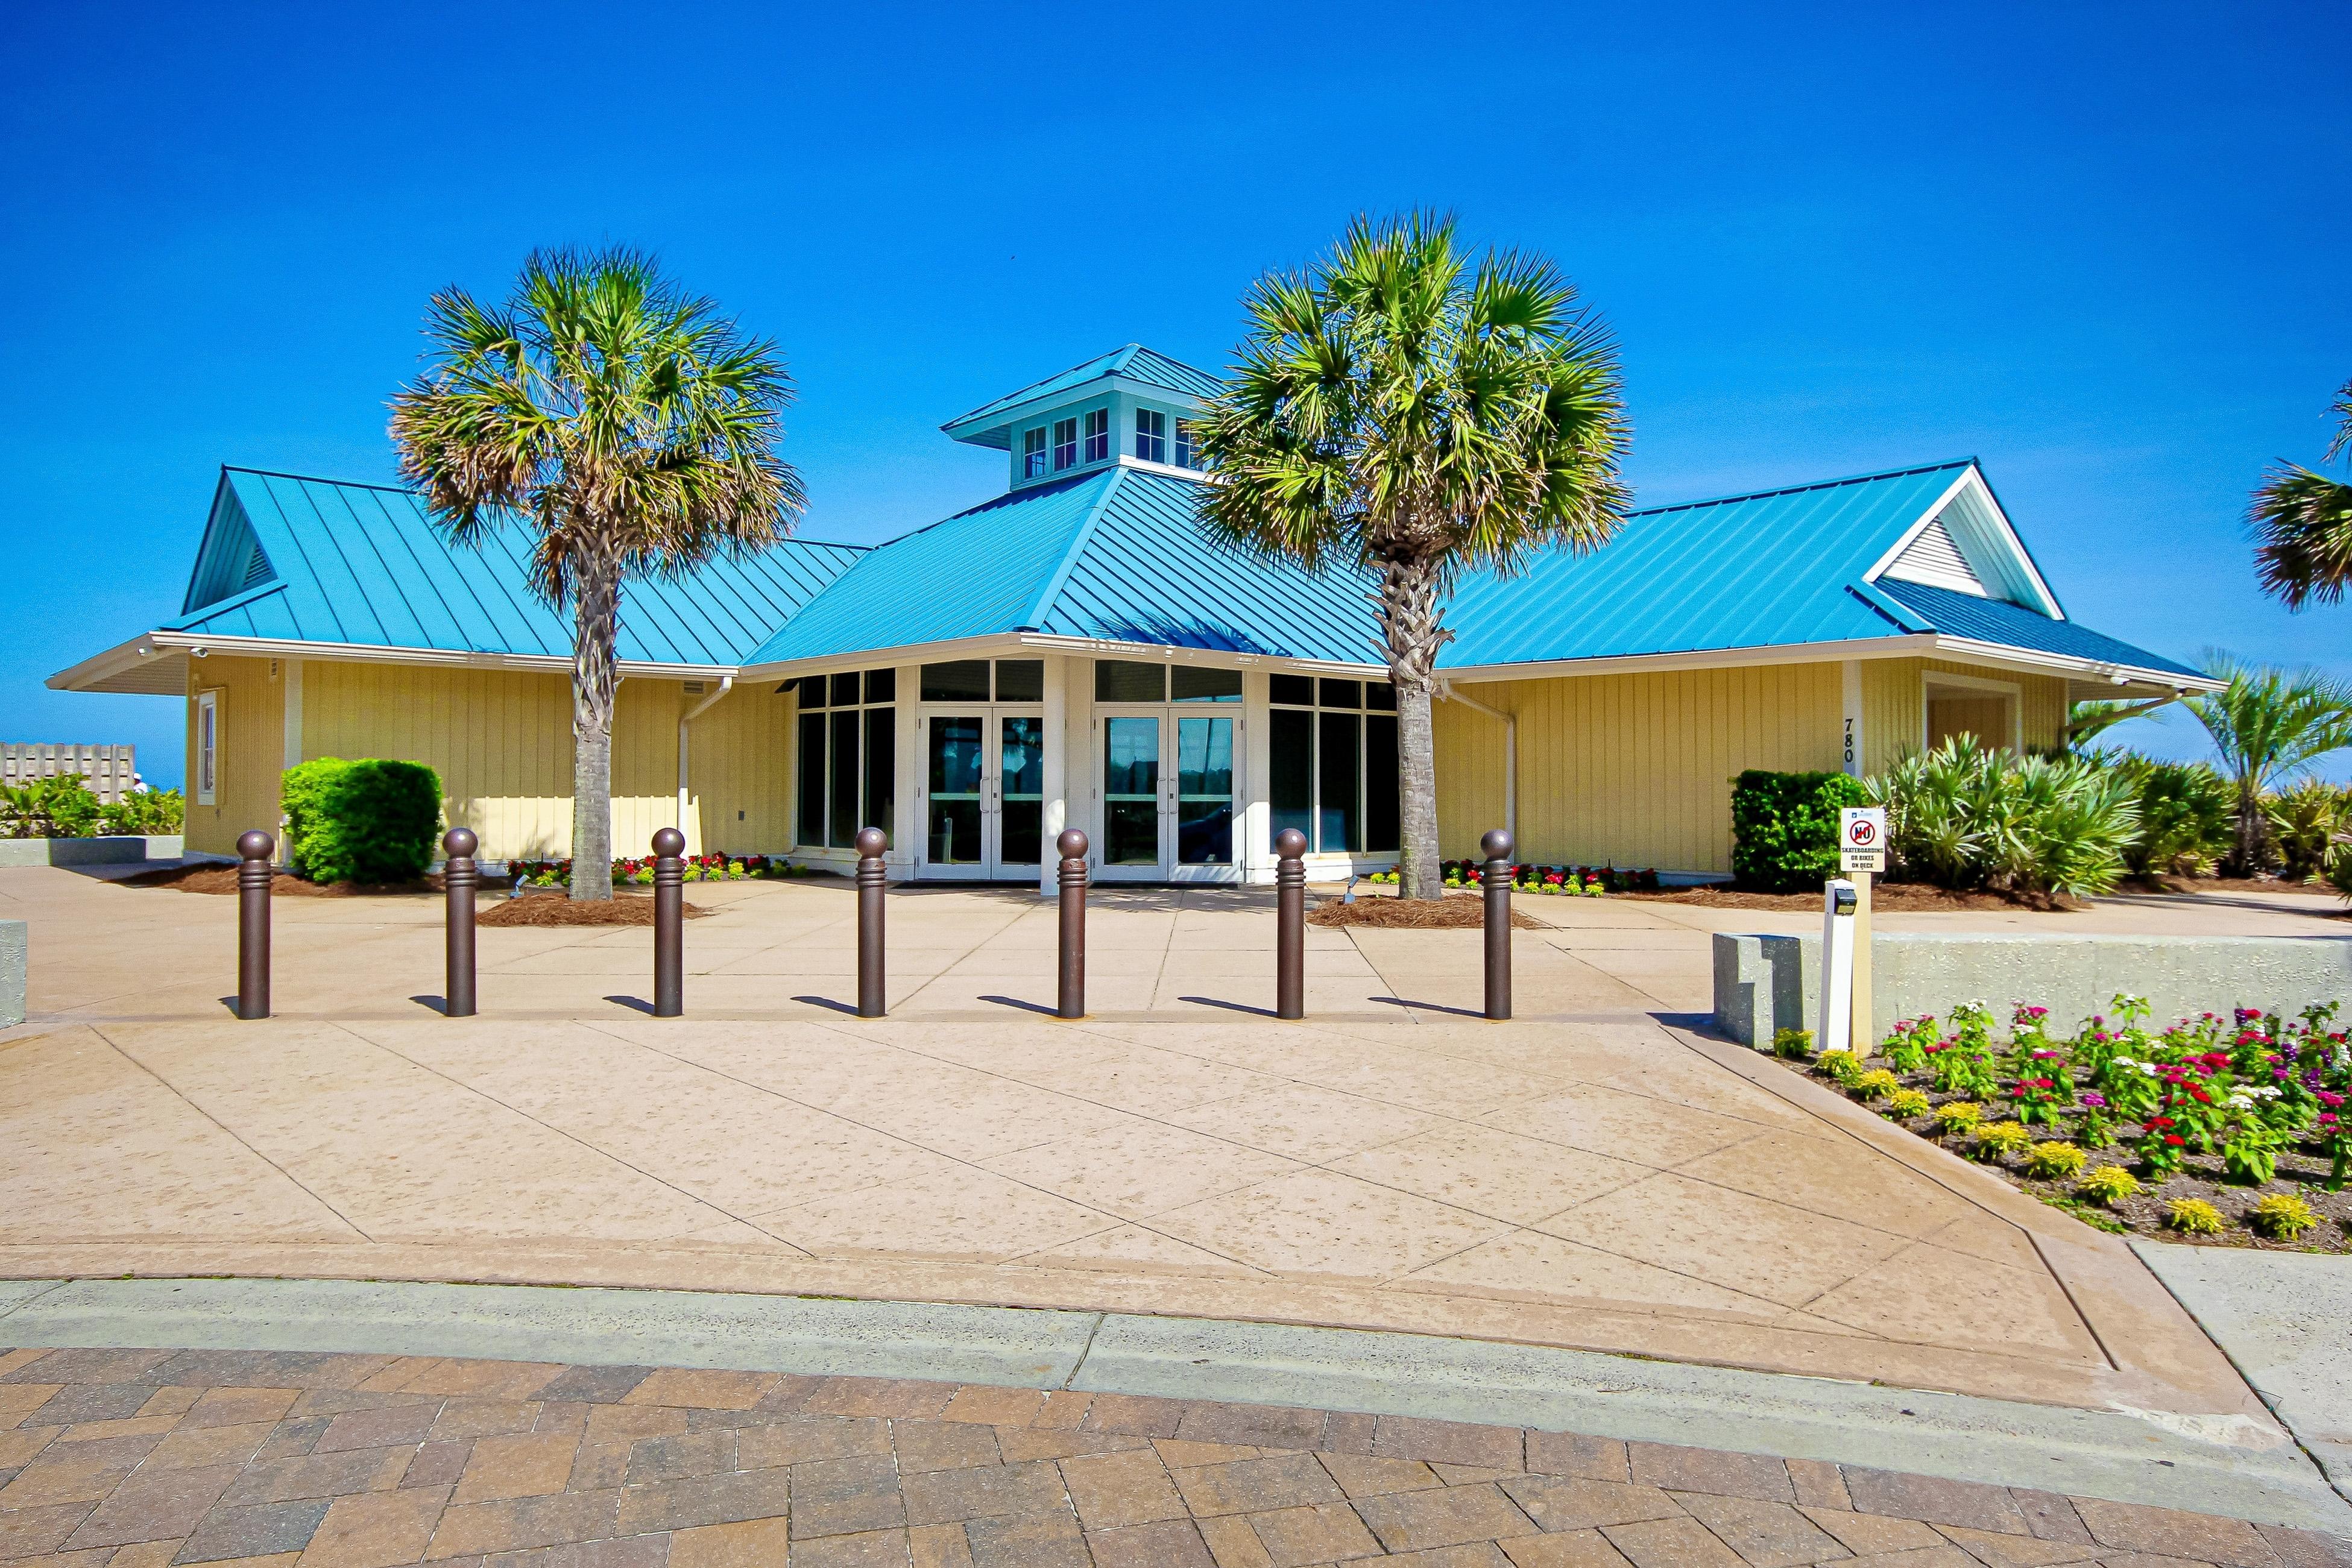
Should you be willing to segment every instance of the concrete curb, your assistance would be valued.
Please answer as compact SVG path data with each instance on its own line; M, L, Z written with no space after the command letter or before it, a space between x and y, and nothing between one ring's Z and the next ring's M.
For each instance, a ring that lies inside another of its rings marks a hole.
M976 1382L1357 1410L1764 1453L2176 1507L2352 1536L2352 1511L2305 1455L2267 1427L2042 1406L1563 1350L1429 1336L1104 1313L677 1291L280 1280L89 1280L0 1282L0 1345L341 1351L576 1363L730 1368Z

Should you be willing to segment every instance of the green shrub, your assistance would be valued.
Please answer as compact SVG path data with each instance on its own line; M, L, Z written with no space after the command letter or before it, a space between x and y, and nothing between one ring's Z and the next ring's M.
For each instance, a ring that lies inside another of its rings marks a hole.
M2343 858L2344 834L2352 833L2352 788L2338 789L2315 779L2267 797L2263 806L2283 865L2281 873L2291 882L2306 882L2325 876L2331 869L2331 861Z
M1975 1130L1978 1158L1989 1160L2019 1153L2032 1142L2032 1130L2018 1122L2009 1121L1977 1126Z
M1812 1048L1812 1034L1811 1030L1791 1027L1782 1027L1774 1035L1772 1049L1777 1055L1786 1059L1801 1061L1811 1056Z
M2141 1184L2132 1173L2119 1166L2109 1164L2092 1167L2076 1183L2075 1191L2083 1197L2104 1207L2108 1207L2139 1193Z
M1874 1100L1892 1094L1899 1088L1899 1080L1893 1071L1882 1068L1862 1072L1851 1086L1865 1100Z
M1849 1049L1836 1049L1823 1051L1816 1061L1815 1069L1845 1088L1854 1087L1863 1073L1861 1060Z
M1837 834L1840 808L1870 803L1861 780L1835 772L1787 773L1748 768L1734 779L1732 793L1733 868L1738 885L1764 891L1788 892L1815 889L1836 873L1838 860Z
M1910 1088L1901 1088L1893 1092L1888 1097L1885 1111L1891 1117L1906 1120L1926 1114L1931 1107L1929 1098L1923 1091Z
M1887 809L1889 843L1895 873L1950 888L1993 887L2025 893L2096 894L2110 890L2125 870L2124 852L2138 832L2137 789L2120 771L2082 758L2017 757L1981 747L1973 737L1960 736L1869 779L1869 794Z
M2172 1201L2168 1211L2166 1223L2172 1228L2189 1234L2209 1235L2221 1233L2225 1227L2224 1216L2212 1205L2202 1199L2182 1198Z
M2210 764L2166 762L2126 753L2112 759L2119 773L2131 780L2137 793L2141 825L2125 852L2127 864L2137 874L2198 875L2210 872L2214 862L2231 849L2233 832L2233 792L2231 785Z
M112 835L180 834L184 829L184 797L179 789L158 790L147 789L123 794L116 802L104 808L100 831Z
M2276 1194L2262 1198L2246 1213L2247 1223L2253 1228L2275 1239L2293 1239L2318 1223L2318 1216L2303 1198L2292 1195Z
M1957 1101L1945 1103L1936 1113L1940 1126L1947 1134L1959 1134L1973 1130L1980 1121L1983 1113L1981 1104L1966 1101Z
M2026 1174L2038 1179L2063 1179L2077 1176L2086 1165L2088 1157L2084 1150L2074 1144L2053 1140L2035 1144L2027 1151L2023 1164Z
M281 782L289 862L299 874L318 883L385 883L409 881L422 875L432 861L441 818L440 782L433 769L420 763L386 759L347 760L329 758L313 760L286 770Z
M18 787L0 787L0 825L10 838L76 838L94 836L101 831L105 808L78 774L63 774L40 778Z

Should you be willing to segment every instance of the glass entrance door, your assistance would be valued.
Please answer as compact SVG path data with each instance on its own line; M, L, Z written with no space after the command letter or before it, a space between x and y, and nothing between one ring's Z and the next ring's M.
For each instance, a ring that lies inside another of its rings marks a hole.
M1238 727L1235 719L1161 708L1146 712L1104 713L1100 719L1101 831L1097 851L1099 878L1115 881L1238 881L1235 861L1235 752Z
M968 712L930 712L924 714L924 853L919 873L930 877L970 880L1034 876L1043 853L1044 729L1042 715L985 709Z

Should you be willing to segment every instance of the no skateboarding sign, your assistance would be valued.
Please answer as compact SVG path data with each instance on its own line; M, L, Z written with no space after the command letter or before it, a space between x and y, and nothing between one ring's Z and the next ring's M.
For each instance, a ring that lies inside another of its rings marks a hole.
M1884 873L1886 857L1885 843L1886 823L1885 809L1880 807L1842 808L1840 815L1840 872Z

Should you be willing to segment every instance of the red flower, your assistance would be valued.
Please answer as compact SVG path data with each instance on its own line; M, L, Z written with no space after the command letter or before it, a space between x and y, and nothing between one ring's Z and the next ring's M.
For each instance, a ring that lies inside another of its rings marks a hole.
M2171 1146L2184 1146L2185 1139L2178 1135L2167 1134L2164 1140L2165 1144Z

